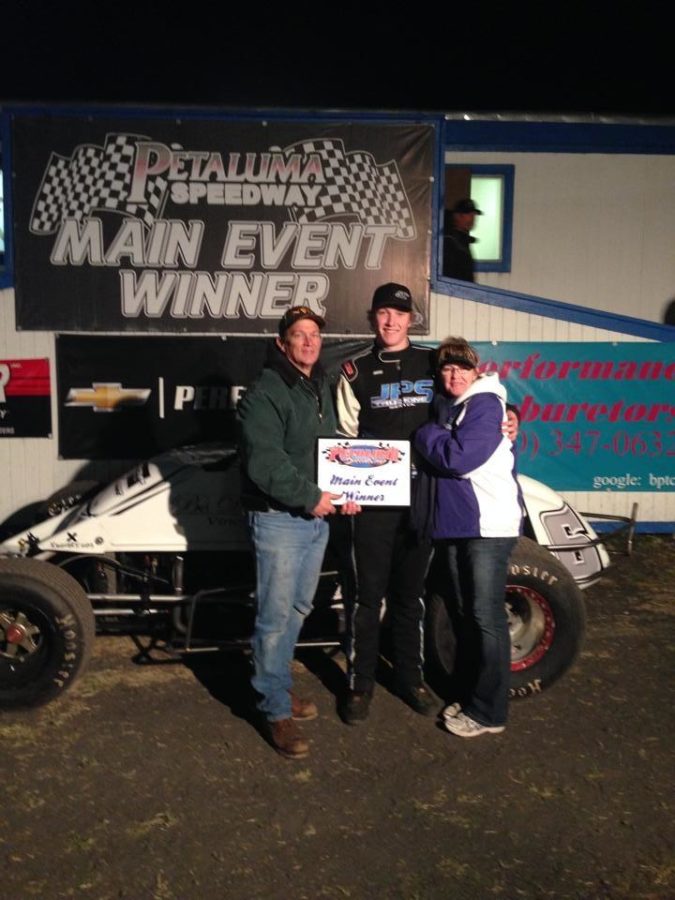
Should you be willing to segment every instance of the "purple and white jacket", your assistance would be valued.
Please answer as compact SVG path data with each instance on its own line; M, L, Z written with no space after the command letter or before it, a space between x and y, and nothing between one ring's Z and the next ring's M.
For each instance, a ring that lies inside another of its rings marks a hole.
M520 488L516 479L515 452L512 443L501 433L506 407L506 392L495 373L481 376L458 398L436 397L436 421L425 424L417 430L414 441L416 448L429 465L427 469L434 487L430 502L431 528L427 530L431 538L513 537L520 535L522 523L522 504Z

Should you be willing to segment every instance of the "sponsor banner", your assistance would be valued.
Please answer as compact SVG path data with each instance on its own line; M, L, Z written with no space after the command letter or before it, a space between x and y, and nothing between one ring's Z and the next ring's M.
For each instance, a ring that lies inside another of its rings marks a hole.
M137 459L177 446L215 440L233 442L235 435L235 407L244 385L249 384L262 367L269 341L264 339L238 338L233 339L176 337L89 337L58 335L56 342L59 432L59 454L65 459Z
M305 304L325 317L329 334L367 332L365 311L376 286L390 280L408 285L418 305L415 332L428 331L428 290L435 127L431 124L310 120L239 121L91 116L13 116L16 323L23 330L198 332L257 334L273 331L282 312L291 305Z
M561 491L675 491L675 402L673 398L674 362L672 345L649 343L502 343L476 343L484 369L498 371L511 401L520 407L519 470ZM59 454L66 459L138 459L181 445L217 440L229 443L235 440L235 406L242 393L260 371L272 340L263 338L167 337L107 337L60 335L56 342L59 424ZM43 414L23 416L21 436L49 433L49 372L47 360L11 360L0 363L0 380L12 376L12 391L4 383L5 403L0 398L0 428L17 410L36 400L42 403ZM367 341L330 341L326 341L321 359L334 377L342 361L368 345ZM34 377L26 374L30 365L36 365ZM24 377L14 378L21 364Z
M262 368L271 340L263 338L170 337L107 337L59 335L56 342L58 396L59 452L63 459L140 459L177 446L212 441L235 442L235 409L238 399ZM343 358L352 355L366 345L364 341L336 342L326 342L323 355L324 363L335 374Z
M359 439L331 439L319 438L318 443L318 484L322 490L342 495L334 502L339 505L347 501L353 501L365 506L410 506L410 445L408 441L378 441Z
M0 360L0 437L52 437L49 359L44 358L37 359L22 359Z
M675 490L675 354L672 343L618 343L475 343L485 371L497 371L508 392L508 399L520 408L519 471L560 490L666 492Z

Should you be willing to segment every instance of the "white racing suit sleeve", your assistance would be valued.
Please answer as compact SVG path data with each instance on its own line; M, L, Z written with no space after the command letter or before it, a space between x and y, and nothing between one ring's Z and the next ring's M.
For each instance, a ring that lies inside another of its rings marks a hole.
M338 420L338 427L339 433L347 437L353 438L358 436L359 422L360 404L357 399L350 384L342 374L338 381L336 396L336 405Z

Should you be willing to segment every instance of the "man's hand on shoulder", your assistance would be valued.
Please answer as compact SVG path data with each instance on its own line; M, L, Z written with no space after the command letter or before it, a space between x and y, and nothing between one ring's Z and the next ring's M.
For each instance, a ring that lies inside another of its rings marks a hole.
M506 414L506 418L502 424L502 432L511 442L515 442L518 436L519 424L518 416L516 414L512 409L507 409Z

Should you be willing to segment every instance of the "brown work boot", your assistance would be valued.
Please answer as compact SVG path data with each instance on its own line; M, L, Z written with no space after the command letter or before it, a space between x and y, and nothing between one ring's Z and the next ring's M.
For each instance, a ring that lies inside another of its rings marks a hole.
M289 692L291 699L292 719L299 721L308 721L317 718L318 714L318 710L316 705L313 701L298 697L293 692Z
M301 734L292 718L287 718L268 723L272 745L278 753L288 759L301 759L307 757L309 753L309 745L307 741Z

